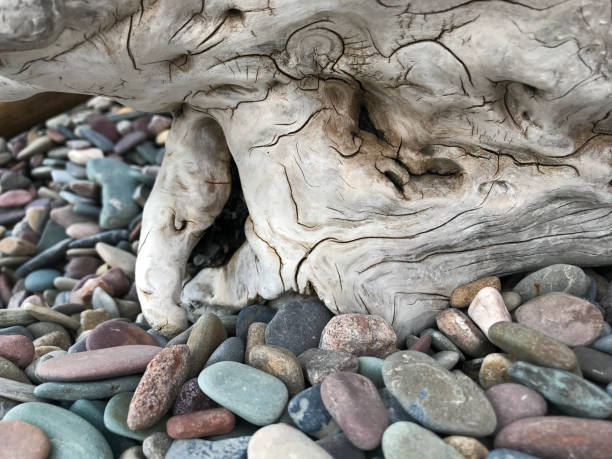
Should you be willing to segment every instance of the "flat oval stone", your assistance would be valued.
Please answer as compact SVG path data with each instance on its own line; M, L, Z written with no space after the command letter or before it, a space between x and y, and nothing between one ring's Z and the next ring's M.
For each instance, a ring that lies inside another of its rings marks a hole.
M508 368L508 373L514 380L536 390L563 412L573 416L595 418L606 418L612 414L612 398L602 389L580 377L568 372L551 368L541 367L526 362L518 361Z
M413 418L426 427L434 431L457 435L463 435L479 437L488 435L494 432L496 425L496 418L494 410L481 388L461 372L450 372L443 368L432 358L422 353L413 351L401 351L393 354L386 359L383 365L383 376L386 386Z
M551 337L569 346L582 346L587 345L595 341L601 333L603 325L603 317L599 309L588 301L571 295L560 293L551 293L534 298L521 306L514 312L517 322Z
M382 448L385 459L406 459L408 451L411 457L418 458L427 458L463 459L464 456L451 446L445 443L440 437L428 430L412 422L402 421L404 422L397 422L389 426L384 433L382 440Z
M175 439L183 439L196 438L215 435L227 434L233 430L235 423L235 417L233 413L224 408L216 408L203 411L198 411L169 418L166 427L169 436Z
M576 354L581 370L586 378L604 384L612 382L612 356L608 354L583 346L578 346L573 348L573 352Z
M247 448L252 436L241 436L239 437L216 441L211 441L199 439L179 440L175 440L166 452L165 459L243 459L247 457Z
M172 409L173 416L190 413L196 411L200 411L218 407L218 404L203 393L198 384L197 378L193 378L188 380L183 384L179 393L174 402Z
M450 436L445 438L444 437L444 442L454 448L467 459L485 459L489 453L489 450L479 441L473 437L459 436Z
M468 307L479 291L486 287L492 287L498 291L501 290L501 283L499 277L486 277L457 287L452 293L450 299L450 304L452 307L463 308Z
M37 367L37 374L41 379L49 381L90 381L135 374L144 372L149 362L160 352L161 348L157 346L130 345L69 354L48 360Z
M33 359L34 355L34 345L30 339L21 335L0 335L0 356L5 358L21 368L25 368Z
M489 327L497 322L504 321L512 321L510 314L500 293L497 289L487 287L479 291L469 306L468 311L468 315L488 337Z
M287 349L279 346L265 345L257 345L251 349L249 365L263 371L276 377L285 383L289 392L289 396L292 396L303 390L305 386L303 373L300 363L295 355Z
M10 458L10 456L21 459L46 459L49 455L51 446L50 441L47 435L43 430L36 426L27 422L19 420L5 420L0 422L0 443L2 446L2 457Z
M440 331L443 333L466 354L473 357L482 357L494 351L494 347L489 342L486 337L468 317L458 309L449 308L439 312L436 316L436 323Z
M53 285L54 279L62 275L60 272L54 269L40 269L31 272L26 276L25 281L25 288L30 291L38 292L55 287Z
M504 448L513 449L539 457L554 458L576 458L605 459L610 457L610 438L612 438L612 422L560 416L548 416L544 417L535 417L522 419L511 424L498 433L495 439L495 448Z
M215 363L223 361L233 361L241 363L244 363L245 346L243 340L237 337L230 337L225 340L215 349L206 362L205 367L207 367Z
M191 378L197 377L214 350L228 337L222 323L217 315L212 313L206 313L199 317L194 325L187 341L187 345L190 351L188 376Z
M562 264L555 264L539 270L528 275L519 282L513 290L521 295L523 301L527 301L537 296L546 294L552 292L562 292L579 297L583 297L588 290L591 284L591 279L586 275L582 269L574 265Z
M507 370L516 360L510 354L497 353L493 353L488 355L484 358L479 370L478 377L479 383L485 390L499 384L512 382L512 378L507 374Z
M292 427L285 424L272 424L258 430L252 437L248 445L248 459L283 459L287 458L298 459L334 459L327 452L302 432Z
M394 329L382 317L364 314L341 314L333 317L322 331L319 347L325 349L342 351L359 356L371 356L383 358L395 351L397 338Z
M303 432L316 438L324 438L336 433L339 429L337 424L333 419L331 415L325 407L321 398L321 385L315 385L304 390L292 398L288 405L288 412L296 426Z
M547 405L545 399L536 391L520 384L510 383L502 383L494 386L486 391L485 393L495 411L497 419L497 431L519 419L537 416L544 416L547 411Z
M166 432L166 424L167 418L163 418L149 428L140 430L132 430L127 425L127 419L129 407L133 396L132 392L123 392L112 397L108 402L105 408L104 415L104 425L109 431L121 436L140 441L157 432Z
M331 374L325 378L321 386L321 398L328 411L351 442L360 449L369 450L376 448L380 443L383 434L389 423L387 411L374 384L367 378L359 374L348 372L340 372Z
M65 409L50 404L38 402L30 402L19 405L11 410L5 415L4 420L18 420L27 422L36 426L43 430L51 441L51 448L50 457L60 459L98 458L103 459L113 459L113 454L107 441L96 428L79 416Z
M110 320L102 323L94 328L88 335L86 341L86 347L88 351L121 346L136 345L159 346L154 338L141 328L129 322L117 320Z
M575 355L570 348L558 341L537 331L520 324L509 322L498 322L491 326L489 330L489 339L497 346L518 359L527 361L539 365L551 367L571 371L578 368L578 363Z
M66 315L46 307L40 306L27 302L21 307L30 315L41 321L47 321L57 323L70 330L77 330L81 326L79 322Z
M359 359L354 355L346 352L331 350L312 348L301 354L298 359L308 380L311 385L321 384L326 376L335 372L344 371L357 372L359 367Z
M288 302L282 305L267 325L265 337L266 344L283 347L298 355L311 348L318 347L321 334L333 315L322 302L316 299L305 299Z
M236 337L240 338L244 342L246 341L248 329L251 324L256 322L269 323L276 313L276 310L270 307L256 304L257 305L251 305L246 307L239 312L236 327Z
M163 348L151 361L148 365L133 396L129 409L127 420L128 427L133 430L140 430L150 428L163 417L170 408L187 377L189 362L189 348L185 345L177 345Z
M384 361L380 358L367 356L362 356L358 358L358 363L359 367L357 372L371 380L378 389L384 387L384 381L382 375L382 366Z
M87 382L48 382L38 385L34 390L34 394L39 397L55 400L70 400L74 401L80 399L93 400L109 398L121 392L131 392L135 390L140 380L140 375L127 376L99 381Z
M288 392L284 383L277 378L247 365L234 362L220 362L203 369L198 378L199 386L205 394L218 403L249 422L261 426L272 423L282 414L288 399Z

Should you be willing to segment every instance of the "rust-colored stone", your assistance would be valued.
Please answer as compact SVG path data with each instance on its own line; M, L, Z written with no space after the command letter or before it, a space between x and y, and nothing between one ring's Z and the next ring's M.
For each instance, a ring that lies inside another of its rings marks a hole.
M30 423L18 420L5 420L0 422L0 459L18 458L21 459L45 459L49 456L51 444L47 434L40 428Z
M468 307L478 292L485 287L492 287L499 291L501 290L501 283L499 277L486 277L458 287L452 292L450 300L450 305L454 307L463 308Z
M233 430L235 423L235 417L232 412L224 408L215 408L209 410L201 411L197 411L190 413L171 417L168 421L166 427L168 435L175 439L183 439L196 438L214 435L221 435L229 433Z

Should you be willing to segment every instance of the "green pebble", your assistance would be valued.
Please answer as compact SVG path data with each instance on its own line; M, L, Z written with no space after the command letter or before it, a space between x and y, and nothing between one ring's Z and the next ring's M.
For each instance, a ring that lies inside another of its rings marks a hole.
M133 376L127 376L98 381L86 382L47 382L39 385L34 389L34 394L42 398L46 398L56 400L70 400L70 401L82 399L92 400L109 398L119 393L126 392L131 392L135 390L140 380L140 374Z
M366 356L362 356L358 358L359 362L358 373L370 379L374 383L377 388L381 388L385 386L382 374L382 368L384 360L376 357Z
M164 417L149 429L135 430L131 430L127 425L127 417L130 403L134 394L133 392L123 392L112 397L107 404L104 413L104 424L107 429L115 434L141 441L153 434L157 432L165 432L167 417Z

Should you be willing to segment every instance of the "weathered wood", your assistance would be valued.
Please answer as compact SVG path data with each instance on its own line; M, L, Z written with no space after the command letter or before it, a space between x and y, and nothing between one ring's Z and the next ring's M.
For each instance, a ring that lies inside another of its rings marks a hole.
M234 311L257 299L272 299L288 291L317 294L333 312L368 312L386 317L401 337L431 324L437 310L446 307L453 287L479 277L528 270L561 261L589 266L612 263L612 136L610 58L610 2L599 0L462 1L458 0L318 0L172 1L162 0L54 3L58 11L45 12L42 0L28 0L34 7L1 16L0 45L2 56L0 98L16 98L45 89L107 95L141 110L176 113L159 182L147 202L136 279L145 316L158 329L171 336L187 325L179 305L194 313L207 310ZM184 266L192 246L222 208L229 189L226 146L238 168L250 216L245 225L246 242L225 267L204 269L183 287ZM17 24L30 14L42 25L36 34L26 34ZM7 1L2 9L21 2Z

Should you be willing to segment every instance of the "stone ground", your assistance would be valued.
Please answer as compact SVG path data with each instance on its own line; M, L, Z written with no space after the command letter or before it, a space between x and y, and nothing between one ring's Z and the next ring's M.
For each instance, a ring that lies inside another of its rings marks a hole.
M0 458L247 458L255 459L292 458L607 458L612 447L612 266L591 269L559 264L505 278L490 277L456 288L449 308L438 314L435 325L399 343L391 326L380 317L357 314L334 316L316 299L293 297L247 307L236 316L202 315L190 329L169 341L151 329L142 315L132 282L142 209L160 168L170 117L140 113L96 97L85 105L7 141L0 141ZM191 256L188 272L224 263L242 241L246 209L237 186L220 217Z

